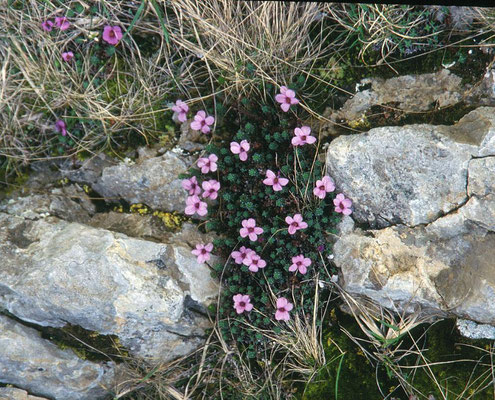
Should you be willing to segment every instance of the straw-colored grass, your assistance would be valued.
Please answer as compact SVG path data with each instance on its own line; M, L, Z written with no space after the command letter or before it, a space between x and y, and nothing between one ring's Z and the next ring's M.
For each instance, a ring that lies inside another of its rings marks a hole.
M71 18L72 27L66 31L44 32L40 25L45 19L64 14L74 2L65 2L64 7L58 7L49 1L44 8L36 1L23 1L23 8L0 7L0 97L0 157L4 156L11 165L26 164L33 160L55 157L67 157L82 151L93 152L120 147L123 142L132 140L132 135L141 136L146 140L153 140L164 133L163 115L173 82L168 62L170 58L160 27L149 28L150 24L135 23L133 33L151 36L157 43L152 54L143 55L134 40L122 41L118 46L123 55L118 57L103 55L104 65L94 65L96 55L95 46L101 39L101 33L105 24L127 26L121 22L129 20L136 11L130 6L130 2L108 2L107 14ZM58 153L59 135L54 128L54 122L62 118L69 125L71 120L78 123L78 135L69 129L67 137L75 143ZM82 56L82 63L77 67L74 59L69 64L61 60L61 52L69 50ZM143 12L142 18L156 18Z

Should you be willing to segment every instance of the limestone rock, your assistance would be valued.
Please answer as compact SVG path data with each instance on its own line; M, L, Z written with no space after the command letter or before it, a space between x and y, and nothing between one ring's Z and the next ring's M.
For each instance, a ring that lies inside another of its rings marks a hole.
M25 326L0 314L0 382L16 385L38 395L60 400L93 400L106 398L115 385L116 367L113 362L99 364L79 359L71 350L60 350L57 346L42 338L36 330ZM0 399L9 399L42 400L38 397L28 396L26 392L16 389L0 388Z
M79 183L86 183L92 186L96 184L101 175L104 168L113 166L117 163L112 158L103 153L99 153L91 158L90 158L79 164L77 169L71 169L68 165L61 170L62 175L70 179L71 181Z
M143 156L135 162L130 161L109 165L108 158L95 158L87 162L78 170L73 171L69 170L63 172L70 179L77 182L84 182L88 184L108 202L118 202L120 198L130 203L143 203L155 209L170 211L184 211L187 193L182 187L178 175L187 171L192 162L187 158L173 151L169 151L158 157Z
M207 136L198 131L193 130L189 127L192 120L181 124L181 134L178 142L178 146L183 149L190 152L200 151L204 149L205 146L208 141Z
M474 195L480 197L487 195L491 193L494 194L493 182L495 179L495 157L486 157L484 158L474 159L470 162L468 171L469 175L468 186L468 195L472 196Z
M62 221L54 217L48 217L34 221L0 212L0 257L3 261L0 265L0 306L21 319L42 326L61 327L68 323L101 333L117 335L132 354L145 358L154 358L164 361L186 354L195 349L202 343L205 329L211 326L205 315L205 307L215 299L218 289L216 281L210 277L210 270L206 264L198 264L195 256L191 254L191 248L202 238L203 244L208 239L198 234L191 236L195 240L160 244L93 227Z
M410 227L399 225L379 230L362 231L358 229L349 234L343 234L334 245L334 263L340 268L342 287L351 294L364 296L373 300L388 308L412 312L419 306L423 313L444 316L449 315L483 324L495 325L495 306L492 300L495 295L495 273L492 262L495 258L495 195L490 194L483 197L471 197L468 202L457 210L425 226ZM464 323L465 331L474 338L493 330L485 328L474 329L474 325ZM491 191L495 185L493 180Z
M129 236L137 238L148 239L161 241L165 240L171 234L166 231L152 215L142 215L130 213L131 214L111 211L107 213L97 213L88 223L88 225L113 231L123 233Z
M348 121L354 121L360 119L372 106L393 103L398 103L398 108L406 112L428 111L436 105L440 107L451 106L461 101L465 90L461 84L461 78L451 73L447 68L438 72L426 74L401 76L388 79L378 78L363 78L357 87L371 86L370 88L356 92L354 96L347 101L341 109L331 113L330 119L335 120L342 119Z
M472 168L476 168L476 161L473 157L485 157L495 153L495 113L493 108L481 107L465 116L454 126L413 125L401 127L390 127L376 128L365 133L339 137L332 141L327 151L327 166L329 174L333 177L338 188L353 201L354 210L353 218L374 228L400 224L411 226L429 223L459 207L468 200L467 186L469 165L473 163Z
M473 224L466 218L454 222L461 223L467 228L464 233L441 237L437 236L438 231L420 227L410 228L402 226L367 232L369 236L357 231L338 240L334 246L334 261L341 271L343 288L353 295L363 295L390 309L397 308L411 313L419 305L424 312L439 315L452 315L487 324L495 324L495 307L490 300L495 293L495 275L491 262L495 256L495 234ZM459 232L458 227L453 226L452 231Z
M92 215L96 212L96 208L87 195L78 185L70 185L60 188L54 188L47 192L42 194L34 194L22 197L12 198L0 204L0 211L30 219L35 219L44 217L50 215L65 219L69 221L82 222L88 221Z
M495 327L485 324L477 324L471 320L458 319L456 325L462 335L469 338L474 339L488 339L495 340Z
M469 321L459 323L460 331L471 337L491 337L493 330L486 327L495 325L495 273L493 261L495 256L495 113L493 108L481 107L468 114L453 126L416 125L401 127L372 129L368 133L337 138L330 144L327 156L327 167L338 188L354 201L354 211L351 217L359 222L381 229L350 228L338 230L338 238L333 248L334 262L340 270L340 285L351 295L366 297L392 310L412 312L419 308L424 315L452 316Z
M21 389L10 387L3 387L5 388L0 388L0 400L47 400L46 398L42 398L37 396L33 396L29 395L26 391Z

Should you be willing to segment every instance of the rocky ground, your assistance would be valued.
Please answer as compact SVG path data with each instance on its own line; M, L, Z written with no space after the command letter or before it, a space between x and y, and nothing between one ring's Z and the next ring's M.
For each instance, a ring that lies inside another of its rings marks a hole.
M131 356L151 362L168 361L190 353L204 343L206 330L212 326L206 310L218 295L218 286L206 264L199 264L191 251L197 243L211 242L212 236L201 233L195 224L174 219L172 212L182 213L187 193L182 189L178 175L188 170L195 158L184 150L196 151L203 147L184 132L178 147L172 151L140 150L137 160L116 161L102 154L77 165L37 163L26 184L10 192L0 205L0 309L0 382L16 386L0 389L0 398L11 399L100 399L112 394L126 378L126 371L118 361L86 360L70 349L51 342L43 333L45 328L60 329L74 325L88 332L117 339ZM334 262L340 271L338 284L355 298L364 297L398 312L415 312L432 317L457 316L459 328L466 336L495 338L494 276L492 259L495 255L495 113L487 96L493 95L491 75L466 97L459 79L444 71L435 75L397 78L395 82L372 82L373 89L360 92L341 109L332 112L333 118L358 119L372 106L398 100L404 109L428 109L435 101L448 106L467 99L480 106L453 125L424 124L380 127L361 133L341 136L332 141L326 151L327 168L335 183L353 202L353 215L344 219L334 246ZM143 203L139 213L126 213L113 205ZM410 88L397 98L393 94L405 85ZM103 198L95 202L89 192ZM436 89L424 94L432 84Z

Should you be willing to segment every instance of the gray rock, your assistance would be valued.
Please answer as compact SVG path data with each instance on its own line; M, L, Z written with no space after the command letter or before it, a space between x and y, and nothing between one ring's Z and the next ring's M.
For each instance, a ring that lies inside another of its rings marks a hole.
M74 170L66 168L61 171L62 175L70 179L71 181L79 183L86 183L92 186L97 184L98 180L101 176L103 169L110 167L115 165L116 163L113 159L103 153L99 153L93 157L84 161L79 167L80 168Z
M458 319L456 323L457 327L462 335L469 338L474 339L495 339L495 327L485 324L478 324L470 320Z
M218 291L217 282L210 277L210 270L206 264L198 264L195 256L191 254L191 247L200 242L206 243L210 239L198 234L190 236L190 244L184 235L179 242L161 244L139 239L130 238L122 234L63 221L51 216L34 221L0 212L0 257L3 261L0 266L0 305L19 318L43 326L61 327L68 323L104 334L117 335L132 354L145 358L153 358L164 361L187 354L197 348L203 341L205 329L210 327L210 321L203 315L206 306L214 300Z
M453 126L409 125L411 126L375 128L363 134L342 136L332 141L327 151L327 167L338 188L353 201L354 211L353 216L357 221L370 224L371 227L384 227L396 224L404 224L410 226L429 223L464 204L468 198L467 190L468 168L474 157L481 157L493 154L495 150L495 114L493 108L483 107L471 112Z
M187 171L192 162L187 158L173 151L169 151L158 157L151 157L148 153L141 151L141 157L135 162L128 160L109 167L107 159L94 158L83 165L78 171L64 171L65 175L70 179L77 182L84 182L88 184L108 202L116 202L122 199L130 203L143 203L155 209L170 211L184 211L187 192L181 187L181 179L178 179L178 175Z
M464 216L455 219L448 215L442 229L435 226L409 228L402 225L364 233L357 231L341 238L334 245L334 263L340 268L342 287L351 294L365 296L388 308L412 312L420 305L423 313L444 316L450 315L468 319L485 324L495 324L495 307L491 300L495 293L495 275L491 261L495 256L495 234L477 225ZM468 204L462 208L469 208Z
M111 211L107 213L97 213L88 223L88 225L113 231L123 233L131 237L161 241L165 241L170 236L170 232L167 232L157 218L156 218L151 215L142 215L131 213L130 214Z
M93 400L106 398L116 383L116 365L112 362L99 364L79 359L72 351L60 349L49 341L42 339L37 331L12 320L0 314L0 382L16 385L35 394L59 400ZM36 400L40 397L27 396L21 390L2 388L0 392L0 399L23 399Z
M495 272L493 268L495 253L495 168L493 153L495 149L495 114L493 108L483 107L468 114L455 126L440 126L417 125L400 128L378 128L364 134L338 138L330 144L327 159L327 166L339 189L354 201L353 219L384 229L372 230L342 229L333 248L335 265L340 269L340 285L351 295L366 297L389 309L412 313L419 307L425 315L452 316L473 322L461 323L462 331L473 337L489 337L491 330L485 327L477 328L473 324L495 325Z
M205 148L205 146L208 141L207 135L203 134L199 131L192 130L190 127L191 120L181 124L181 134L178 142L178 146L183 149L190 152L201 151Z
M468 186L468 195L481 197L494 192L493 187L493 183L495 175L495 157L487 157L483 158L470 160L468 171L469 175Z
M71 185L60 188L52 188L49 192L41 194L34 194L23 197L12 198L4 202L0 203L0 211L30 219L42 218L51 215L59 217L69 221L82 222L88 221L92 215L96 212L96 208L87 195L78 185Z
M0 386L0 400L46 400L48 399L39 397L35 396L30 395L24 390L12 387L7 387L1 388Z
M10 186L8 195L13 198L27 196L33 194L38 194L43 193L55 187L62 176L59 170L63 162L59 160L47 160L43 161L36 161L31 163L29 170L24 177L22 184L16 184L14 183Z
M353 97L346 101L342 108L336 111L327 108L324 115L332 121L342 120L351 122L360 120L372 106L399 103L396 107L406 112L414 112L431 110L435 106L444 107L454 105L461 101L466 90L461 84L461 78L451 73L447 68L438 72L419 75L406 75L388 79L376 78L363 78L356 87L371 86L369 89L357 91ZM331 134L334 129L331 123L322 125L323 135Z
M337 134L336 124L347 123L351 126L367 126L366 113L374 106L381 106L390 105L406 113L414 113L433 110L438 107L443 108L462 103L477 106L495 106L495 69L487 71L479 83L473 86L469 85L463 85L461 78L450 72L447 68L438 72L419 75L408 75L391 78L385 80L381 78L364 78L356 86L356 92L338 111L328 107L322 115L330 121L319 124L320 137L333 136ZM370 88L361 90L365 86Z

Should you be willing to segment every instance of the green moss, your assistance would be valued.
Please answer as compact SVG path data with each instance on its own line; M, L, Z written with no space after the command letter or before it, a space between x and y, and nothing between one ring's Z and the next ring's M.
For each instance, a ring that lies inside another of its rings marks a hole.
M479 392L474 391L480 382L474 383L479 376L483 375L486 379L485 384L489 383L490 362L488 348L490 342L485 340L470 340L459 335L452 320L445 320L432 325L425 324L415 328L411 333L422 352L424 359L412 353L402 359L401 365L406 366L425 365L425 359L431 364L430 368L403 369L403 377L417 390L426 395L432 394L437 398L444 398L440 392L441 389L447 399L474 398L478 399L493 398L493 386ZM393 397L408 400L408 395L400 388L397 378L388 375L383 365L376 366L370 363L359 348L340 328L344 328L354 336L363 338L363 334L351 316L336 312L333 319L333 325L326 332L324 338L325 352L328 362L305 388L300 388L302 400L341 399L365 400L384 399L377 386L377 381L385 395L394 390ZM405 337L400 348L405 350L413 348L412 339ZM432 371L440 385L440 390L432 379L428 371ZM342 363L339 367L341 350L345 353ZM476 362L480 360L485 363L484 367ZM468 362L460 360L473 360ZM473 383L473 388L468 387Z
M47 327L41 328L42 333L42 337L51 341L61 349L70 349L81 359L93 361L99 361L108 360L109 355L113 358L122 359L129 357L129 353L121 344L118 337L114 335L102 335L97 332L87 330L75 325L68 324L62 328L53 328Z
M17 190L21 187L28 181L29 177L29 172L25 169L21 170L17 170L17 172L14 176L7 184L4 192L7 197L10 196L13 192Z
M353 336L362 337L362 333L352 317L337 311L333 318L333 325L325 333L324 337L325 355L328 362L325 368L321 369L311 382L306 385L301 398L305 400L338 399L368 400L383 399L377 387L375 377L375 369L357 345L341 330L341 326L348 330ZM380 380L385 388L394 385L388 379L384 371L380 370ZM339 362L344 351L342 363ZM338 384L336 384L338 376Z

